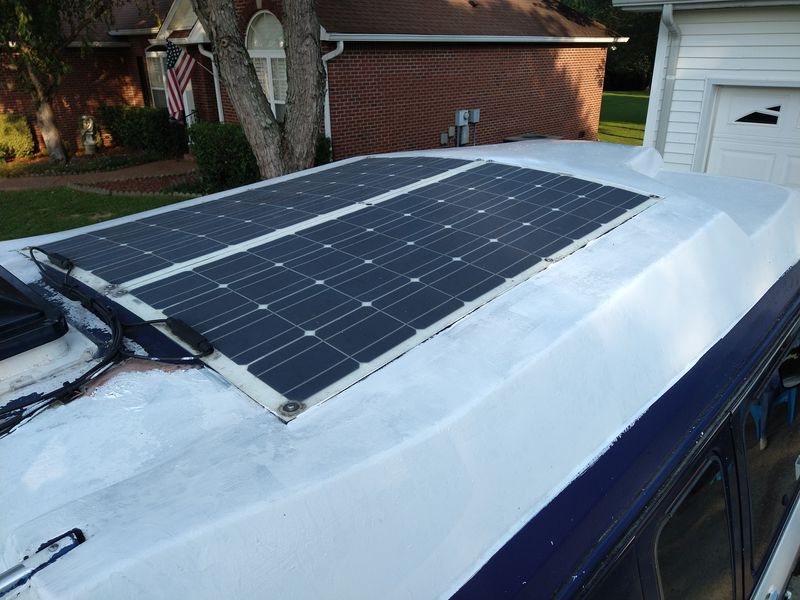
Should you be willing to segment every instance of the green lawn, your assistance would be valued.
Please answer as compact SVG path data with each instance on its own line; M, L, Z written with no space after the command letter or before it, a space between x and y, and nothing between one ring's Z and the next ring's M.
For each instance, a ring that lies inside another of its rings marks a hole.
M17 238L64 230L99 222L181 201L183 199L170 196L110 196L76 191L66 188L57 188L46 190L3 192L0 196L0 240Z
M648 92L605 92L603 95L598 136L600 141L634 145L642 145L649 98Z

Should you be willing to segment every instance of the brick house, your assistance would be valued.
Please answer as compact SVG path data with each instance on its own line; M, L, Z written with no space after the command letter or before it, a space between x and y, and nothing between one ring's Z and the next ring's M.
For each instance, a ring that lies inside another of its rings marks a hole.
M75 42L67 50L70 71L64 78L53 106L56 122L67 145L72 149L77 148L80 114L94 114L100 106L123 104L141 106L146 100L145 50L149 45L148 39L158 32L159 12L162 16L170 8L171 0L155 0L156 14L142 14L133 2L115 9L113 30L101 26L88 35L90 50L82 49L80 43ZM25 114L31 124L35 124L35 107L30 93L21 83L14 67L0 56L0 112ZM40 148L45 148L38 128L34 127Z
M588 139L596 138L607 48L625 39L553 0L418 0L402 3L367 0L317 0L317 10L322 28L322 53L328 76L324 129L333 144L335 159L361 154L440 146L459 109L481 108L480 123L470 126L470 143L494 143L514 135L533 133ZM144 21L132 25L133 10L106 35L117 47L113 55L120 65L101 83L95 77L95 94L84 101L81 111L92 110L102 101L164 106L164 45L167 39L185 48L205 68L196 68L183 98L190 119L231 122L237 119L213 62L211 45L188 0L176 0L159 6L163 16L160 27ZM279 0L235 0L239 25L270 104L279 119L283 117L287 77ZM95 61L104 53L112 48L98 46ZM448 136L446 145L455 145L456 139Z

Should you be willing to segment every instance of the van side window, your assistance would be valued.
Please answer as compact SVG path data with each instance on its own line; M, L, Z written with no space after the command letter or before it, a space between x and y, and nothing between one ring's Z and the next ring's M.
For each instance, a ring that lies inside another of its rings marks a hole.
M587 600L643 600L642 592L635 548L634 544L630 544L627 548L609 569L602 575L597 583L593 584L591 591L587 595L579 596Z
M659 533L656 545L656 557L662 600L687 600L695 598L706 600L729 600L734 596L732 557L725 487L722 467L718 459L713 459L706 466L698 478L689 486L689 490L669 513Z
M750 500L753 572L758 571L764 562L770 546L790 505L797 486L797 479L800 472L800 433L795 413L797 387L785 387L777 368L747 402L743 418L745 451Z

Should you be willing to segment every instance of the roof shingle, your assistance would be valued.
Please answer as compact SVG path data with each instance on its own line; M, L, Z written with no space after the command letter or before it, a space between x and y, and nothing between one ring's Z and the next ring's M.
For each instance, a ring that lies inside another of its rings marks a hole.
M586 17L555 0L444 0L317 0L317 10L320 22L328 33L396 34L447 36L608 37L617 35L603 25Z

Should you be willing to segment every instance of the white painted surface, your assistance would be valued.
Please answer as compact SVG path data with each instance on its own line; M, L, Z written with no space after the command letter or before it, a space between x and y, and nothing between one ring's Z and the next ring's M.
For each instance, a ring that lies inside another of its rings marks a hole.
M760 183L660 171L658 156L649 150L590 143L530 142L428 154L485 158L582 176L660 194L664 199L618 228L498 298L324 404L286 425L207 371L119 373L88 396L44 413L0 443L0 569L15 564L42 541L77 526L87 533L86 543L35 576L23 593L26 598L92 599L263 598L431 599L449 597L514 533L598 456L721 337L800 256L800 194ZM0 261L15 272L29 268L8 242L0 245Z
M716 115L711 133L708 162L706 171L710 173L772 182L777 184L800 186L800 88L753 88L729 86L722 86L718 91ZM751 114L757 114L763 119L773 119L775 123L746 122Z
M664 152L664 161L668 168L680 171L705 171L708 158L709 143L719 88L714 81L725 80L726 84L759 88L779 86L800 89L800 6L765 6L757 8L728 7L712 10L680 10L673 13L682 33L677 66L675 93L671 105ZM662 25L659 37L649 111L657 113L647 119L644 144L655 144L658 112L664 109L661 105L667 46L665 42L666 32Z

